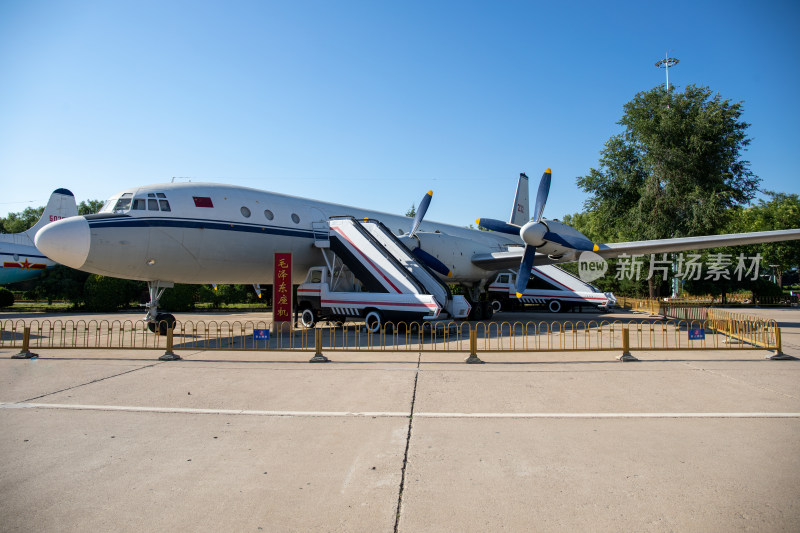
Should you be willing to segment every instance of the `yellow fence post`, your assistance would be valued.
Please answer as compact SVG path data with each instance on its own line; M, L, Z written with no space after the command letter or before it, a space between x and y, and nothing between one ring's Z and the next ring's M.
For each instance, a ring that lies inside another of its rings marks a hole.
M477 330L471 327L469 341L470 339L470 356L464 361L468 364L483 364L484 362L477 355Z
M174 327L168 325L166 336L166 350L164 354L158 358L163 361L170 361L181 360L181 357L173 352L174 334Z
M23 345L21 351L10 358L25 359L29 359L34 358L39 356L34 353L30 352L29 348L30 340L30 327L26 326L23 331Z
M623 352L617 359L624 362L635 361L639 360L630 353L630 349L629 328L625 327L622 330L622 348Z
M796 358L792 356L782 353L781 329L777 326L775 329L775 353L766 357L767 359L776 360L795 360Z
M315 328L315 355L308 361L312 363L331 362L328 358L322 354L322 328Z

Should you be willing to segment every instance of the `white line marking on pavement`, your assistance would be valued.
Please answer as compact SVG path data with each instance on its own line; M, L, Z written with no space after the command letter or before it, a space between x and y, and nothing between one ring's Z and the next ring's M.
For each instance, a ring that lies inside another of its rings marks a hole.
M408 417L408 413L402 412L363 412L293 411L249 410L186 408L151 407L103 405L59 404L29 403L2 403L0 408L31 408L77 410L116 411L191 414L210 414L233 415L304 417Z
M25 403L0 403L0 409L22 409L29 408L75 410L110 411L185 414L247 415L251 416L302 417L391 417L400 418L409 416L408 412L360 412L338 411L293 411L218 409L153 407L103 405ZM481 413L452 413L418 412L413 415L419 418L488 418L534 419L604 419L649 418L800 418L800 413L784 412L738 412L650 413Z

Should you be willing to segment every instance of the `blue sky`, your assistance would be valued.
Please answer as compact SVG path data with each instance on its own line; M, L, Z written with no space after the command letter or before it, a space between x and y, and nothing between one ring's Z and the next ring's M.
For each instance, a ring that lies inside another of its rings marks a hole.
M0 216L45 203L52 189L67 187L80 199L104 199L124 188L189 176L193 181L216 181L403 213L431 188L435 193L427 219L468 226L477 217L507 218L519 171L533 178L531 193L546 166L553 169L553 184L545 215L551 219L581 210L584 197L574 180L598 165L599 152L609 137L618 132L623 105L637 93L664 82L664 72L653 65L668 52L681 61L670 73L670 81L680 89L691 83L707 86L733 101L742 101L752 143L745 155L765 189L800 193L798 69L800 6L797 2L523 2L311 1L271 2L3 0L0 13Z

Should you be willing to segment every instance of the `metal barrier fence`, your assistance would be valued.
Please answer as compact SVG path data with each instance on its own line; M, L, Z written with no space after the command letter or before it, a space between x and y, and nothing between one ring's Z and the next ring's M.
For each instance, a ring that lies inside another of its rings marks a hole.
M53 320L13 321L0 322L0 348L20 348L19 357L32 357L32 350L53 349L163 350L165 360L179 358L174 352L221 350L276 351L312 352L324 359L323 352L365 351L370 352L468 352L476 360L478 352L545 352L612 351L630 355L630 351L750 349L781 351L780 331L775 321L716 309L693 308L692 315L681 319L623 321L619 320L499 322L437 322L388 324L378 332L372 334L361 324L330 325L311 329L275 329L271 323L260 321L180 321L164 335L153 334L142 321ZM689 331L703 330L703 337L690 341Z
M670 299L619 297L616 305L622 308L629 309L633 308L658 314L658 309L665 307L685 308L706 307L721 307L734 308L745 306L771 307L776 306L796 306L798 302L798 294L770 297L755 297L751 295L727 295L724 301L719 298L711 297L668 298Z

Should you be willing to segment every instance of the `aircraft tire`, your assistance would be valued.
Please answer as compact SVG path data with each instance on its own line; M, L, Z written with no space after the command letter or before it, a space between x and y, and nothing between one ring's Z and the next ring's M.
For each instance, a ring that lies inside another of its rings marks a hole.
M559 300L550 300L547 305L548 309L551 313L557 313L561 312L563 307L561 301Z
M384 322L383 316L381 312L375 309L371 309L366 313L365 318L365 324L366 328L369 332L374 334L379 333Z
M494 308L492 302L484 301L481 304L483 312L484 319L489 320L493 317L494 312Z
M300 314L300 324L305 328L314 328L316 324L317 320L316 314L313 309L309 307L305 307Z
M148 323L148 329L152 332L156 333L159 335L166 335L169 328L174 328L176 321L175 317L171 314L167 313L160 313L156 315L156 321Z

